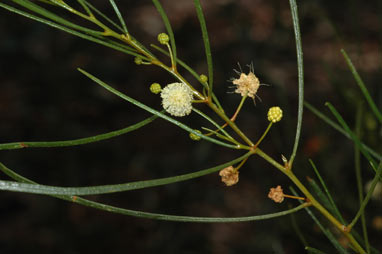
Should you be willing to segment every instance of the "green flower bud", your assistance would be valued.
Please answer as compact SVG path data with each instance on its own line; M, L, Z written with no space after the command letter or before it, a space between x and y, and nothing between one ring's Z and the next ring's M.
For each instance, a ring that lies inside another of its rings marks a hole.
M191 132L190 131L189 136L190 138L195 141L199 141L201 138L201 137ZM197 130L195 130L196 132L201 133L201 131Z
M136 62L134 63L138 65L142 64L143 60L141 57L135 57L134 62Z
M200 76L200 80L205 83L208 81L208 77L206 75L202 74Z
M155 94L159 94L161 91L162 90L160 84L158 83L153 83L152 85L151 83L150 90L151 92Z
M160 43L164 45L168 43L169 41L169 36L165 33L160 33L157 38Z

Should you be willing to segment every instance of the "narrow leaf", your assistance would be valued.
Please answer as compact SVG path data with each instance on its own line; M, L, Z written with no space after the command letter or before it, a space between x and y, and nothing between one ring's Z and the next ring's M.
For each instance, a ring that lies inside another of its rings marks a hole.
M209 85L208 94L211 98L212 94L213 88L213 66L212 57L209 40L208 33L204 16L200 2L200 0L194 0L194 4L196 9L197 17L198 17L202 33L202 36L204 44L208 68L208 83Z
M102 32L86 28L75 24L59 16L29 1L25 0L14 0L12 1L28 9L29 10L41 15L56 22L68 27L70 27L76 30L81 31L88 34L99 35L103 34L102 33Z
M361 170L361 160L360 151L358 147L354 145L354 156L355 172L358 192L359 200L360 205L362 205L363 197L364 197L363 192L363 184ZM361 138L362 121L363 109L363 103L359 102L357 106L356 119L355 130L355 134L360 140ZM361 220L363 236L363 240L364 240L367 253L370 253L370 246L368 238L368 237L366 220L364 211L361 215Z
M323 114L317 109L307 102L305 100L304 105L305 107L322 120L341 133L348 138L351 139L351 136L340 126ZM379 154L363 143L361 143L362 148L369 152L373 157L379 160L382 160L382 155Z
M89 2L85 0L80 0L83 2L92 10L98 15L108 22L120 31L123 32L125 31L117 24L106 15L103 13L93 5L89 3Z
M338 112L333 106L331 103L327 102L326 101L325 105L328 106L333 115L335 116L338 121L349 135L354 142L357 147L359 147L359 148L362 153L367 159L374 170L376 173L377 171L377 166L375 162L371 157L369 153L361 146L361 143L357 136L351 131L349 127L346 123L342 117Z
M237 149L238 149L238 147L234 145L225 143L213 138L204 135L200 133L178 121L152 108L147 106L132 98L124 94L113 88L97 78L83 70L79 68L78 70L86 76L112 93L125 100L137 106L142 109L147 111L154 115L156 115L161 118L170 122L177 126L202 138L213 143L230 148Z
M352 221L348 226L349 229L351 229L356 223L364 211L364 210L370 199L376 186L379 181L379 178L382 177L382 161L381 161L378 167L377 172L373 180L366 196L362 202L360 206L359 210L356 215Z
M370 107L374 114L377 118L380 123L381 125L382 123L382 114L374 102L363 81L357 71L350 58L344 49L341 49L341 53L342 53L356 81Z
M334 201L327 187L316 166L312 160L310 158L309 161L311 165L323 188L325 192L329 202L330 203L328 207L332 212L332 213L336 215L337 219L338 219L342 222L341 223L345 225L346 224Z
M121 24L124 32L126 34L128 34L128 32L126 24L122 15L118 8L118 7L115 2L114 0L109 0L109 1L111 4Z
M303 55L301 38L299 22L298 14L297 5L295 0L290 0L290 5L293 23L295 37L297 57L298 77L298 111L296 131L294 144L293 149L289 162L292 166L297 151L300 137L301 133L302 121L303 113L304 91L304 78L303 59Z
M306 249L308 253L313 254L325 254L325 253L319 250L312 247L307 247L309 246L305 247L305 251Z
M157 10L161 16L162 19L170 39L171 49L174 62L173 62L176 66L177 60L177 56L175 39L173 31L171 25L167 16L162 6L158 0L152 0Z
M253 152L248 152L240 157L220 165L210 168L187 174L163 178L151 180L140 181L128 183L120 184L98 186L82 187L62 187L22 183L0 180L0 190L5 190L9 191L51 195L77 195L81 196L86 195L92 195L103 194L127 191L140 189L164 185L188 180L199 177L216 172L222 169L237 163L250 156ZM12 171L0 162L0 170L6 173Z
M10 143L0 144L0 150L9 150L25 148L48 147L63 147L81 145L100 141L108 139L119 136L138 129L150 123L158 117L154 115L138 123L119 130L114 131L98 135L85 138L76 139L63 141L57 141L35 142L16 142Z
M66 27L45 19L41 18L29 13L20 10L0 2L0 7L12 12L26 17L39 22L68 33L87 40L97 43L102 45L122 52L130 55L137 56L138 56L144 59L145 60L149 60L139 54L133 49L127 46L119 44L119 43L106 40L102 40L98 38L82 33Z
M145 212L120 208L89 200L77 196L61 195L51 195L54 197L82 205L109 212L138 217L149 219L153 219L171 221L188 222L211 223L222 223L235 222L252 221L269 219L287 215L298 211L306 207L307 203L302 204L294 208L284 211L270 214L253 216L241 217L202 217L180 216L171 215ZM14 172L8 169L6 172L9 176L18 181L26 183L35 184L36 183L26 178L21 176Z
M347 250L343 247L342 246L330 231L324 227L311 210L310 208L306 207L305 210L317 225L329 240L338 251L342 254L349 254ZM291 192L296 196L298 196L297 192L295 191L293 187L290 187ZM299 201L300 203L303 201Z

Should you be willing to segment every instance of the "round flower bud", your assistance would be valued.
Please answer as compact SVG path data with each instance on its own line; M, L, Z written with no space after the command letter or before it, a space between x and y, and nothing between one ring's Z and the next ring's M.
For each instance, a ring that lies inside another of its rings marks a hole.
M134 62L136 62L134 63L138 65L142 64L143 60L141 57L135 57Z
M206 75L202 74L200 76L200 80L205 83L208 81L208 77Z
M159 83L153 83L152 85L151 83L150 90L151 92L155 94L157 94L161 92L161 87Z
M275 106L277 107L271 107L268 112L268 120L271 122L275 123L281 120L283 115L282 114L282 109L281 111L280 107Z
M165 33L160 33L157 38L160 43L163 44L163 45L168 43L169 41L169 36Z
M193 92L190 87L183 83L170 83L166 87L162 89L161 94L163 108L170 114L174 116L178 116L178 117L187 115L191 113L192 109Z
M192 140L197 141L198 141L202 138L201 137L191 132L190 132L189 136ZM201 133L201 131L197 130L195 130L196 132Z

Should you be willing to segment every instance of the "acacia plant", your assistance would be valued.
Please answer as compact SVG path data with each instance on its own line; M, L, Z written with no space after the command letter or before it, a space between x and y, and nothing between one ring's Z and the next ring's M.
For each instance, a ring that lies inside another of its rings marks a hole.
M304 100L304 80L303 57L296 0L290 0L290 4L296 44L298 79L298 97L297 120L292 151L283 151L279 158L272 158L260 146L273 125L282 120L283 113L281 108L277 106L269 108L267 117L269 125L257 140L251 140L235 122L246 100L259 101L257 90L262 89L262 85L256 75L254 66L250 64L248 72L240 68L237 77L231 80L235 92L241 96L241 100L232 116L228 115L215 94L212 57L206 23L200 0L194 0L195 9L201 28L208 71L207 75L197 73L187 64L178 58L175 37L168 18L159 0L152 1L161 16L167 31L158 35L159 46L153 42L148 46L129 32L121 11L114 0L108 0L119 22L115 22L86 0L69 1L59 0L12 0L11 3L0 2L1 8L66 32L70 34L126 54L138 65L151 65L169 73L169 82L163 86L154 82L150 87L151 92L160 96L163 103L156 108L150 107L117 90L98 77L81 68L78 71L111 93L143 110L149 112L152 116L138 123L123 129L102 134L73 140L49 142L16 142L0 144L0 150L23 149L31 149L37 147L61 147L81 145L100 141L128 133L146 125L159 118L169 122L189 133L191 140L201 140L230 149L242 151L242 155L235 159L214 167L187 174L158 179L110 185L83 187L65 187L42 185L24 177L0 163L0 170L13 180L0 180L0 190L39 194L50 196L108 212L159 220L191 222L221 223L263 220L291 214L303 209L307 211L339 253L379 253L369 245L364 219L362 236L356 233L353 227L363 215L364 210L377 183L381 177L381 156L365 145L349 127L333 105L326 103L339 124L332 121ZM239 184L239 171L252 156L258 156L267 161L269 165L288 177L295 187L291 189L293 195L284 194L282 186L274 186L270 191L268 197L280 204L286 198L297 199L301 204L287 210L276 213L243 217L197 217L151 213L121 208L90 200L82 197L86 195L96 195L127 191L180 182L218 172L226 186ZM311 179L310 188L294 174L294 161L297 154L300 137L304 104L307 108L353 141L357 149L366 157L375 173L375 177L366 196L362 196L362 188L359 186L360 198L359 210L350 223L346 222L341 215L315 165L311 162L320 184ZM343 51L344 56L373 113L382 124L382 115L376 106L347 54ZM208 123L211 127L192 128L181 121L190 114L197 114ZM347 246L341 245L330 230L314 215L318 213L348 239ZM63 10L75 16L74 22L59 15ZM323 253L316 248L306 244L306 250L310 253ZM186 80L184 73L188 73L193 75L194 80ZM157 56L167 56L169 60L168 65ZM85 26L77 22L82 19L93 26Z

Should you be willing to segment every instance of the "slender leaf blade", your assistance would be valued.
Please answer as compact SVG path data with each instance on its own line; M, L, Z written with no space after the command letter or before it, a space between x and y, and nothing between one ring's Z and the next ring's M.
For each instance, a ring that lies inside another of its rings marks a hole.
M165 185L188 180L216 172L222 169L235 164L249 157L253 152L249 152L233 160L217 166L202 170L186 174L158 179L139 181L129 183L109 185L82 187L63 187L40 185L25 183L20 183L0 180L0 190L4 190L18 192L22 192L38 194L53 195L76 195L80 196L87 195L96 195L135 190ZM0 170L5 173L12 171L0 162Z
M290 5L293 23L295 37L296 47L297 58L298 76L298 112L295 139L291 156L288 163L292 164L296 155L300 138L302 125L303 110L304 94L304 76L303 55L301 37L300 30L298 14L297 5L295 0L290 0Z
M238 147L234 145L225 143L213 138L207 136L200 133L180 122L171 117L143 104L136 100L122 93L108 85L94 76L87 72L79 68L78 69L78 70L90 79L92 80L103 87L107 90L121 98L133 104L146 111L150 112L150 113L170 122L177 126L202 138L213 143L230 148L237 149L238 149Z
M203 39L206 57L207 61L208 69L208 82L209 86L208 90L208 94L211 98L212 94L213 88L213 64L208 33L204 16L201 5L199 0L194 0L194 4L196 9L197 16L199 21L202 33L202 37Z
M372 111L377 118L381 125L382 123L382 114L374 102L363 81L352 62L350 58L344 49L341 49L341 53L342 53L347 63L349 68L353 75L355 80L362 92Z

